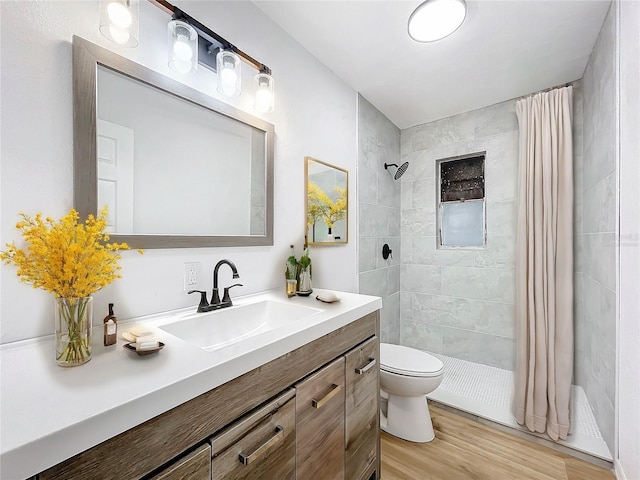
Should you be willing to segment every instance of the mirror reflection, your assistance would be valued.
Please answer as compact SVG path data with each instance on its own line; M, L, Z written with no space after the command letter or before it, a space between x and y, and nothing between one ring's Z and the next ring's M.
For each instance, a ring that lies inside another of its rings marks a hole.
M306 236L308 245L327 245L344 244L348 242L347 234L348 228L348 171L332 165L306 156L306 222L307 228Z
M74 205L82 217L95 213L106 204L109 208L109 232L115 242L127 242L131 248L157 248L273 245L273 179L274 125L85 40L73 36L74 133Z
M103 67L99 66L97 76L97 141L98 207L109 206L109 232L121 234L170 234L265 235L265 132L233 119L226 117Z

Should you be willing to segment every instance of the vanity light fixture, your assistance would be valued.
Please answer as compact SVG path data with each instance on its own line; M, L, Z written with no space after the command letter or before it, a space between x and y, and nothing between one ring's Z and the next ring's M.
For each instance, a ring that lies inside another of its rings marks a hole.
M432 42L447 37L457 30L462 24L466 16L466 5L465 0L427 0L418 6L411 15L408 22L408 33L411 38L419 42Z
M171 69L179 73L194 73L199 65L207 68L217 73L217 91L225 95L233 97L241 94L241 68L243 61L258 71L254 81L255 88L254 109L265 113L273 111L274 105L274 82L270 68L259 62L213 31L166 0L148 0L172 17L169 26L169 65ZM195 38L191 44L192 34L186 35L183 30L178 31L178 26L182 28L186 26L191 27L195 33ZM190 38L189 44L185 41ZM187 43L191 48L186 48ZM192 51L194 56L189 56Z
M198 35L195 29L187 23L180 20L171 20L168 25L168 65L170 69L181 74L196 73L198 65Z
M217 65L218 82L217 86L218 92L230 97L240 96L241 90L241 65L240 58L230 48L226 49L222 48L218 52L216 57Z
M261 72L254 77L256 91L254 101L254 109L265 113L272 112L274 108L274 80L272 76L265 72Z
M127 47L135 47L138 45L139 23L139 0L101 0L99 6L100 11L99 16L99 29L103 36L120 45Z

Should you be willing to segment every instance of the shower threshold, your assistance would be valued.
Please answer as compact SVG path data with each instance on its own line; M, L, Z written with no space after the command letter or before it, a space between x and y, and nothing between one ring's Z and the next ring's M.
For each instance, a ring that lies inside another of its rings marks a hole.
M512 412L513 384L513 372L506 370L442 355L435 355L443 361L445 374L441 385L426 397L430 400L507 427L519 433L544 440L546 444L553 443L546 434L533 433L518 424ZM607 462L612 462L612 456L598 428L592 410L582 387L573 385L572 389L573 403L572 431L568 438L556 443L570 449Z

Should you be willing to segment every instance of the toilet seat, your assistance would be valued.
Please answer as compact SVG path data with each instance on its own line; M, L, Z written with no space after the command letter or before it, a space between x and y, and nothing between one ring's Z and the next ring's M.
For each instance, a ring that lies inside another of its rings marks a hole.
M434 356L422 351L399 345L380 343L380 368L387 372L405 376L420 377L434 377L442 375L444 367L443 362Z

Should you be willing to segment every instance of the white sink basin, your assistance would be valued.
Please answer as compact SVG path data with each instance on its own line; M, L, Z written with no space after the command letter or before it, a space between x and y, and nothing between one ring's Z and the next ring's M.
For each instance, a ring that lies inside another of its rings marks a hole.
M181 339L208 351L216 350L266 332L272 331L286 326L322 311L323 310L298 305L267 300L249 304L230 307L210 312L197 314L190 318L161 326L159 328Z

